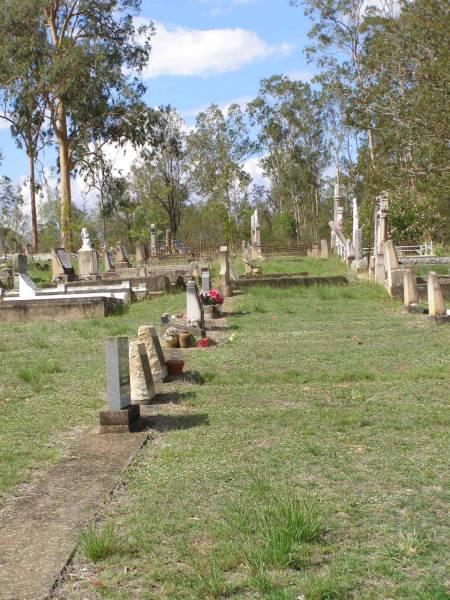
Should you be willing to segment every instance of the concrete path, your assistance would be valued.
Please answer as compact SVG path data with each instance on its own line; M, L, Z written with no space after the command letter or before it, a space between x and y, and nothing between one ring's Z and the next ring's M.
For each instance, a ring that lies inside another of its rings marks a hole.
M98 435L96 427L82 433L72 448L71 455L50 469L28 487L26 493L15 500L6 509L0 521L0 600L41 600L50 597L56 582L74 553L76 535L115 486L121 471L126 468L150 435L148 430L129 434Z

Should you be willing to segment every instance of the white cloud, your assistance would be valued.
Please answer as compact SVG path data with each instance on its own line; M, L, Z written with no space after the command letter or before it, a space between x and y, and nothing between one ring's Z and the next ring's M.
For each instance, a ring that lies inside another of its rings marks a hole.
M252 182L254 185L258 185L262 186L269 187L270 183L267 177L264 175L262 167L260 165L260 157L253 157L248 159L243 166L244 170L249 173L253 180Z
M157 22L150 61L144 72L144 78L154 78L162 75L181 76L208 76L237 70L254 62L276 54L286 55L293 51L293 46L285 43L277 46L270 45L253 31L240 28L234 28L199 30L180 27L169 28Z

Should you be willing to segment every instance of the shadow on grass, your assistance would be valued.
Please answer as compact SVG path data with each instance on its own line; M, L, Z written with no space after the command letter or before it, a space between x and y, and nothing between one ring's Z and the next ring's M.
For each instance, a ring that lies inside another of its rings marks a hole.
M142 429L149 428L153 429L159 432L163 432L175 430L181 430L190 429L199 426L209 425L209 417L207 413L195 413L197 414L181 415L157 415L141 418L141 425Z

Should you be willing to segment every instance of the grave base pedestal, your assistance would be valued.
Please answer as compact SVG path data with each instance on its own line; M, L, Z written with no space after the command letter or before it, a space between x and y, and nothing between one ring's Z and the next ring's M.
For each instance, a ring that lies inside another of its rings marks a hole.
M115 270L121 270L128 269L129 267L129 262L125 261L119 261L115 263Z
M140 405L131 405L127 407L119 410L108 410L100 411L99 415L100 423L100 433L124 433L132 431L140 417Z

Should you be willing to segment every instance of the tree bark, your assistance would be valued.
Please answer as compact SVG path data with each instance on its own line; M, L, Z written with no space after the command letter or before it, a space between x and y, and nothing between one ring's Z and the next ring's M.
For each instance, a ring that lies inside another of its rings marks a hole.
M67 131L67 120L66 109L63 102L60 100L58 106L58 130L57 137L59 148L60 176L60 192L61 196L60 200L61 222L61 242L63 247L67 250L72 250L72 213L71 190L71 163L69 149L69 143Z
M36 193L35 170L35 159L34 155L31 151L28 156L29 158L30 184L30 198L31 208L32 230L32 249L33 253L38 253L38 243L39 245L38 236L37 214L36 209Z

